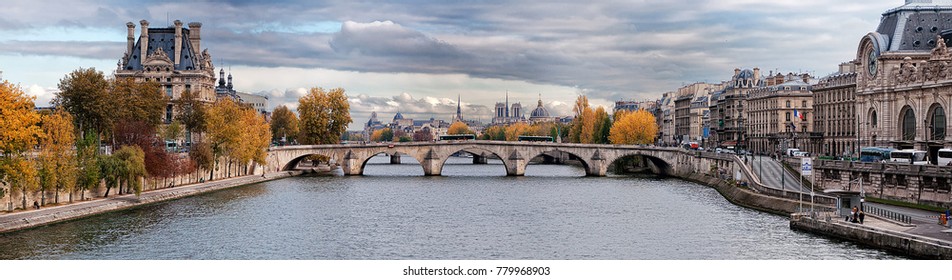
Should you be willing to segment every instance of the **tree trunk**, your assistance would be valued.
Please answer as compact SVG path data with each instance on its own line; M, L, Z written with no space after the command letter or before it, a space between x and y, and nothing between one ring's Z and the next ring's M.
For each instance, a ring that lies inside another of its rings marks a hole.
M58 190L55 192L54 199L54 204L58 204L59 202L59 196L60 190Z
M75 191L70 191L69 194L69 198L68 196L69 203L73 203L73 192Z
M22 201L22 206L25 211L27 206L27 205L25 193L25 189L21 191Z

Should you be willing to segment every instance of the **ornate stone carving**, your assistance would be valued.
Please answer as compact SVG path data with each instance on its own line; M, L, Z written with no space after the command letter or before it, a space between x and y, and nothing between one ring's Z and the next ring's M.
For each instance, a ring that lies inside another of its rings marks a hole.
M917 66L912 62L910 57L905 57L899 68L897 76L897 83L901 84L905 84L914 82L918 80L918 76L919 70Z

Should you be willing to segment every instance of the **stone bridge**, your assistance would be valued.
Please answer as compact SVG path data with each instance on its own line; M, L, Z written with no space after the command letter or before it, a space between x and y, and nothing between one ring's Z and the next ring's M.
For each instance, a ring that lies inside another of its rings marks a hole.
M656 173L673 175L685 172L698 172L697 161L694 153L679 149L629 145L578 144L537 142L519 142L468 140L466 141L451 141L400 143L319 145L284 146L269 148L267 171L272 172L290 170L296 167L299 162L311 155L320 155L328 158L330 163L341 167L345 175L362 175L366 163L374 156L384 154L392 156L407 155L416 159L421 165L426 176L440 176L446 159L457 153L462 152L473 154L475 163L485 163L486 158L499 158L503 163L509 176L523 176L529 161L538 156L545 157L554 154L569 154L571 159L578 160L584 167L588 176L605 176L610 165L617 160L626 157L633 156L645 158L648 166Z

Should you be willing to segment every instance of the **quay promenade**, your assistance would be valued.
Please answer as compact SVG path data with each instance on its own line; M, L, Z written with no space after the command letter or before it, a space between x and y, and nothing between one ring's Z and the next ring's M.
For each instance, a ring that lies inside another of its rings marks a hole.
M298 175L300 171L286 171L261 175L249 175L174 187L143 192L138 197L133 194L118 195L107 198L99 198L62 205L46 207L36 210L30 209L0 214L0 233L9 232L67 221L109 212L146 205L229 188Z

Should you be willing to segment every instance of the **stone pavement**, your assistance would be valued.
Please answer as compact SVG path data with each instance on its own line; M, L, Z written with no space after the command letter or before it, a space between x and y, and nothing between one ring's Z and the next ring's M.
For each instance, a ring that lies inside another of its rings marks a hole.
M134 194L118 195L107 198L99 198L57 206L45 207L38 210L29 209L0 214L0 233L25 229L83 217L174 199L244 185L281 178L297 175L300 172L280 172L263 175L250 175L175 187L144 192L138 198Z
M911 224L903 224L889 220L869 215L867 214L863 224L846 222L845 216L841 216L833 222L841 225L865 228L876 231L883 231L883 232L914 236L918 239L933 239L937 242L946 246L952 246L952 231L949 227L938 224L938 220L927 222L916 220Z

